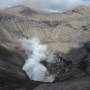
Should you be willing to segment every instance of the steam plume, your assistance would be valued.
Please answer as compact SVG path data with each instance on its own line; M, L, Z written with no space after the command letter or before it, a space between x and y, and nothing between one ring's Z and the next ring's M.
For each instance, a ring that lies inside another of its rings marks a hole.
M34 38L30 39L22 38L24 39L20 39L19 41L21 45L21 46L25 51L28 57L22 69L23 69L31 80L39 81L48 82L53 82L54 80L54 75L50 75L50 74L46 67L41 63L40 62L45 60L45 61L49 63L53 61L53 54L48 51L48 49L47 45L43 44L41 44L39 39L38 38Z

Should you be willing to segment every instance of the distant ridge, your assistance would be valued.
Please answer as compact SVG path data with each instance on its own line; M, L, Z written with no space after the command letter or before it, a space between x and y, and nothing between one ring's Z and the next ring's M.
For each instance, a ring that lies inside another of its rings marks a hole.
M22 5L18 5L10 8L5 9L5 13L6 12L13 15L19 15L30 16L36 14L37 14L37 12L33 10L29 7Z

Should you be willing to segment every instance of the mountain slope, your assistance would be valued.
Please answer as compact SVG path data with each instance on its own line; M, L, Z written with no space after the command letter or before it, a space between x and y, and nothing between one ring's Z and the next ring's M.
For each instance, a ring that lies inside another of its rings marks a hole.
M40 38L43 42L47 42L52 49L54 50L58 50L62 52L66 52L70 49L68 48L77 47L78 47L78 44L84 43L90 40L90 22L90 8L88 7L79 7L79 8L69 11L65 13L59 14L38 14L28 17L26 15L24 16L17 15L17 16L12 14L6 13L2 14L1 12L0 17L1 17L0 22L0 41L3 42L7 42L5 41L11 42L9 41L14 42L19 38L24 36L29 37L36 36ZM63 47L61 48L57 48L58 46ZM2 37L3 36L5 37Z

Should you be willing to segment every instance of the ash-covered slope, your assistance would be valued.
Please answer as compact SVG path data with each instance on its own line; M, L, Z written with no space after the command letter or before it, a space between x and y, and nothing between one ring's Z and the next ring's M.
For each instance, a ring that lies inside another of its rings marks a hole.
M17 39L24 36L29 37L35 36L39 37L42 41L47 43L50 47L52 49L56 51L57 50L66 53L71 49L69 48L74 48L78 47L78 44L81 44L86 42L90 40L90 8L88 7L82 7L82 6L78 8L71 11L66 12L61 14L36 14L29 17L25 16L14 15L5 13L4 14L0 13L0 42L6 43L7 42L16 42ZM11 45L11 43L8 44Z

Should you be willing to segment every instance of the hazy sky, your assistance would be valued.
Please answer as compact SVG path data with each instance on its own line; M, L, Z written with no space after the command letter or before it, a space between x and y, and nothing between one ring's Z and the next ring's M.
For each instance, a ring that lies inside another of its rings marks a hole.
M0 9L12 6L20 4L25 0L0 0Z
M48 12L46 11L51 12L62 12L73 8L77 6L82 5L89 4L90 6L90 0L26 0L24 4L25 4L32 7L33 8L39 10L45 11Z
M58 12L58 11L62 12L63 10L67 10L72 8L78 5L82 5L85 4L83 5L88 4L90 5L90 0L0 0L0 9L8 7L17 5L22 4L32 7L34 9L45 11L49 11Z

